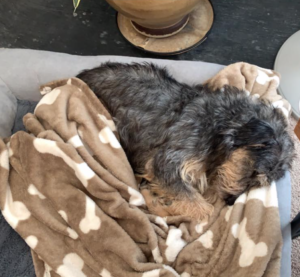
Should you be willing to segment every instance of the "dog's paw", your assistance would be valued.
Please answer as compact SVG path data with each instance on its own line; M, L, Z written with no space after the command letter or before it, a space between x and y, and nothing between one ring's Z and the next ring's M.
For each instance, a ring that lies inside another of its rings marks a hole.
M160 216L160 217L164 217L172 215L168 210L167 207L162 200L162 198L159 198L157 194L152 192L149 188L149 186L143 186L145 187L141 187L141 192L145 200L148 210L153 214ZM167 204L170 204L170 202L167 202Z
M214 209L213 205L209 204L200 194L195 198L191 199L188 197L182 198L184 199L174 201L172 205L173 207L174 213L178 215L188 216L194 219L201 220L205 220L207 221L212 214L214 210Z

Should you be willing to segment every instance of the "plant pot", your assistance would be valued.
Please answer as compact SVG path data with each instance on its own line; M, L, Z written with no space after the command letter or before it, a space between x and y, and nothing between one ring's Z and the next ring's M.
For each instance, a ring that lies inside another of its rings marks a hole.
M189 15L201 0L106 0L111 6L124 16L130 19L133 27L136 31L148 37L163 38L171 36L179 32L185 27L189 19Z

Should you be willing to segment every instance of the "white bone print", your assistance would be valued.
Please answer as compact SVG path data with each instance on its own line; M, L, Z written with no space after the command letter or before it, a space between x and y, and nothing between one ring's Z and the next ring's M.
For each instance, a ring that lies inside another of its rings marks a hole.
M208 249L211 248L212 248L213 244L213 232L210 230L207 231L207 232L202 235L197 239L204 247Z
M7 169L5 170L9 170L9 153L7 149L5 149L5 150L1 152L0 157L0 165L1 167Z
M266 243L262 242L260 242L257 244L252 240L246 230L247 218L244 218L240 224L234 224L231 229L232 234L235 238L239 239L239 244L241 248L241 255L239 259L239 265L242 267L246 267L251 265L256 257L263 257L267 255L268 249Z
M2 212L3 215L9 224L15 229L18 225L19 221L25 220L29 218L31 214L30 212L25 205L25 204L19 201L15 201L13 200L11 191L9 185L7 185L6 196L4 208Z
M141 193L134 189L130 187L128 187L128 192L130 195L129 203L136 206L140 206L145 204L145 202L144 198Z
M92 179L95 175L94 171L92 171L90 167L84 162L80 163L77 163L73 160L60 149L57 145L55 141L52 141L44 139L36 138L33 143L37 151L41 153L45 153L53 155L62 158L66 164L74 170L75 174L86 188L88 184L88 180Z
M35 114L39 106L44 105L51 105L55 102L59 95L60 95L61 91L61 90L57 88L49 92L43 96L43 97L37 105L34 111Z
M92 200L87 196L86 197L86 211L85 216L80 222L79 226L81 231L86 234L88 233L92 230L97 230L99 229L101 225L101 221L99 217L96 214L96 205L94 201Z
M117 149L122 147L121 146L115 135L110 128L110 127L107 126L101 130L99 134L99 138L102 143L107 144L109 143L111 146L112 147Z
M182 231L179 229L175 228L170 230L169 231L168 236L166 241L167 249L166 247L165 255L168 261L170 262L174 262L178 254L185 246L187 244L185 240L182 239Z
M98 114L98 116L105 124L106 125L113 131L116 131L116 127L114 121L112 120L107 119L105 115Z
M75 253L70 253L65 256L63 260L63 264L58 267L57 269L57 273L62 277L87 277L86 274L83 273L82 270L84 266L84 262L80 256L79 256Z
M46 198L43 194L39 192L37 188L32 184L31 183L28 187L28 192L29 194L34 196L36 195L41 199L46 199Z

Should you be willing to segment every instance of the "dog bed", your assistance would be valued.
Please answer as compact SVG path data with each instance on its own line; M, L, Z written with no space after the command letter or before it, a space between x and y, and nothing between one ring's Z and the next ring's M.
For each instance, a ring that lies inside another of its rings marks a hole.
M221 67L219 66L208 64L201 63L185 62L181 62L161 61L156 61L154 62L161 63L166 63L168 67L172 70L173 68L173 75L178 79L182 81L190 82L191 84L192 80L193 79L187 80L183 77L188 77L188 78L192 76L194 77L193 80L198 83L203 81L211 77L217 72L219 71ZM11 71L6 72L1 72L1 74L3 73L3 76L1 75L2 81L4 81L1 88L5 93L1 94L1 97L5 98L5 106L3 107L3 111L4 113L5 111L8 116L7 117L6 124L1 124L1 128L2 128L1 132L2 136L6 136L10 134L9 124L7 123L13 123L13 117L16 111L17 108L18 110L18 111L16 119L18 119L22 113L22 105L26 107L26 104L33 104L29 102L19 102L18 108L17 107L18 102L16 100L11 94L10 91L14 89L16 89L16 83L17 83L22 87L18 87L16 91L16 96L17 94L18 98L22 98L21 91L22 90L26 91L26 86L22 86L22 85L22 81L20 83L16 82L9 83L8 80L10 76L8 75L13 74ZM45 60L48 60L46 59L39 59L38 66L35 67L35 70L32 71L36 73L35 77L33 78L37 78L36 81L36 86L31 88L27 89L28 97L27 99L32 100L37 100L40 96L37 92L37 85L41 84L43 81L41 83L41 79L45 81L56 79L63 77L70 77L77 74L78 72L78 67L76 71L75 66L76 68L75 63L76 63L77 67L79 63L74 62L77 59L72 60L72 58L75 58L67 55L66 58L67 59L69 58L70 73L55 72L54 75L57 73L61 75L59 76L49 76L45 75L44 77L47 77L44 79L40 77L42 77L43 73L41 75L41 72L45 71ZM203 226L199 226L187 225L194 230L196 230L196 234L198 231L199 240L200 244L202 243L204 248L211 248L207 244L209 240L208 236L210 236L210 230L206 230L205 223ZM112 57L100 57L96 62L94 57L92 60L92 65L87 65L82 62L81 66L84 66L81 68L88 68L98 65L100 60L101 61L108 60L106 59L121 61L129 61L128 58ZM171 272L169 268L168 267L164 268L153 268L149 267L147 271L143 273L150 275L148 276L153 276L148 274L155 274L155 270L162 270L160 274L170 274L167 272ZM159 254L162 251L160 251L156 248L156 244L155 244L152 239L151 245L152 246L148 245L152 251L152 255L154 259L159 260L162 258ZM66 255L66 260L61 266L66 269L66 264L70 263L69 259L76 259L80 261L78 257L77 256L71 257L70 255L70 257ZM36 240L35 240L34 236L29 236L24 239L31 237L26 242L30 245L35 244ZM287 183L287 179L285 179L277 183L277 189L280 189L281 186L286 191L287 186L285 185L279 185L280 182ZM12 64L12 68L14 68L16 74L13 76L18 76L18 72L17 74L18 68L20 71L20 64L17 65L16 63ZM283 209L283 211L281 210L280 197L279 200L279 209L281 212L281 219L285 218L285 219L289 220L282 214L288 210L289 209ZM166 228L165 223L159 223L155 221L160 221L157 218L151 219L154 220L156 224L157 225L161 225L162 230L160 231L164 231L165 226ZM102 275L106 276L104 275L110 276L107 270L107 269L102 266L99 270L101 269ZM204 71L206 72L204 73L199 70L204 68L204 66L207 66L209 70L210 68L212 74L208 75L207 74L208 71ZM226 218L229 213L229 209L226 211L223 210L223 217ZM27 60L22 66L26 66L26 62L28 64L32 63L33 65L34 63L31 57L31 61ZM193 274L194 277L194 273L188 270L184 272L186 276L190 276L186 274ZM14 51L17 56L24 51L18 50ZM75 230L69 231L69 235L74 237L76 233L71 232L74 231ZM38 196L42 196L43 194L39 195L39 193L33 187L31 191L35 191ZM11 53L11 51L6 50L2 50L7 53L6 54L5 59L9 56L7 52L7 51ZM187 67L184 67L184 68L180 65L177 64L183 64L181 63L186 63ZM40 260L41 261L38 257L34 257L37 264ZM60 54L52 54L58 58L62 55ZM25 77L23 80L24 80L23 84L26 83L26 79L29 80L31 79ZM43 70L41 70L41 60L44 65ZM77 87L81 89L83 88L80 84L78 85L77 83ZM182 230L178 228L176 228L171 232L176 232L176 230ZM281 221L282 225L288 225L283 222L283 220L282 219ZM286 272L286 270L282 276L288 276ZM166 259L169 261L165 261L166 263L171 261L173 259ZM37 57L42 54L40 53L36 53ZM71 79L70 83L75 82L76 85L76 80L72 81ZM139 199L138 198L136 194L134 193L135 197L133 197L133 198L137 197L136 199ZM178 73L178 68L179 68L184 71L179 71ZM271 231L270 229L270 238L272 238ZM64 86L65 85L69 85L68 84L66 80L66 84L64 82ZM28 122L31 120L35 120L31 117ZM62 67L59 67L58 71L60 71ZM7 275L12 275L9 271ZM78 58L78 62L80 59L84 59L85 58ZM274 190L275 186L270 187ZM43 270L47 269L44 265ZM90 59L92 58L86 57L85 59ZM176 239L176 235L170 237L173 237ZM131 233L132 229L130 232L129 227L128 232ZM47 53L42 53L45 55L49 54ZM15 123L15 125L15 131L17 128ZM175 250L170 252L172 252L172 253L176 252ZM33 134L36 131L32 130ZM129 195L130 198L134 195ZM240 223L241 227L244 224ZM145 249L145 256L147 251ZM49 87L54 88L52 85ZM166 255L167 254L164 254L164 259ZM275 256L278 258L275 254L274 259L275 261ZM34 76L26 76L28 77L32 77ZM106 115L106 118L108 118L108 115ZM29 141L27 145L30 145ZM14 147L18 147L15 144ZM178 241L181 238L177 238ZM286 243L285 246L289 246ZM142 245L140 249L143 249ZM283 266L281 270L284 270ZM156 275L158 276L162 276L164 275ZM76 72L75 72L71 70L75 70ZM20 79L21 81L22 79L21 77ZM32 124L37 126L36 124ZM26 128L30 128L28 127L30 124ZM173 223L176 225L174 221ZM195 233L194 231L194 235L196 235ZM184 243L184 239L182 243ZM285 248L283 248L284 252ZM147 248L146 246L144 249ZM283 258L285 255L284 253ZM92 264L91 267L93 268ZM24 272L23 270L22 275ZM35 91L35 93L32 92ZM165 243L168 244L168 242ZM4 52L0 53L1 54ZM35 55L30 55L33 56ZM177 72L177 77L176 75ZM158 228L157 226L155 227ZM238 225L237 228L239 227ZM71 235L70 232L72 233ZM13 274L16 275L18 274ZM5 110L6 107L6 111Z

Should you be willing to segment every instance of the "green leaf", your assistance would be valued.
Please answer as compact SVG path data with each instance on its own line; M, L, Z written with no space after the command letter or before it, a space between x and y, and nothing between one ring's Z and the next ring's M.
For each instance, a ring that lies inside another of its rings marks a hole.
M74 13L75 12L80 3L81 0L73 0L74 9Z

